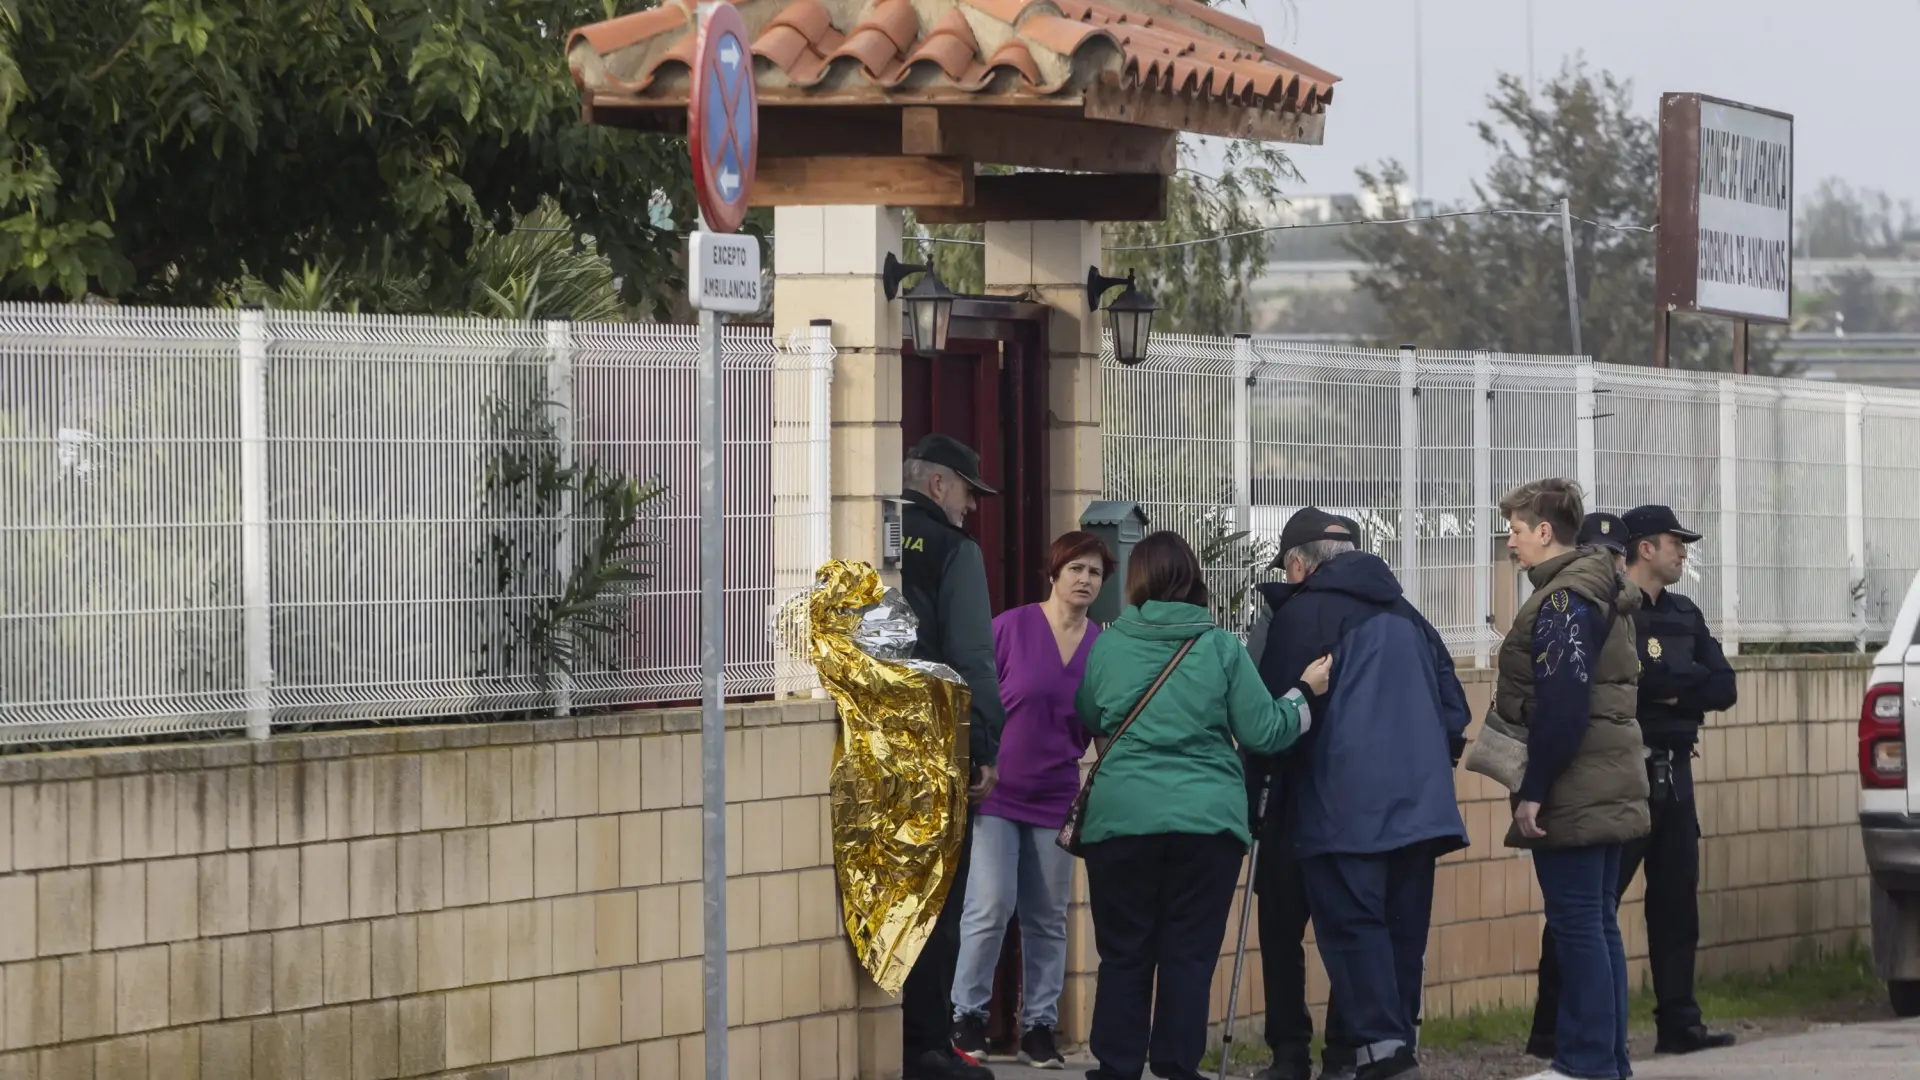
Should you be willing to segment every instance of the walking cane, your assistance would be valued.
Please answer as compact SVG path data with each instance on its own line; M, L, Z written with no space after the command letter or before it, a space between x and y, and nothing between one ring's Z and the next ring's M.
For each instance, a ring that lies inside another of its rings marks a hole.
M1233 1041L1233 1025L1237 1008L1237 997L1245 959L1251 911L1254 903L1253 891L1260 850L1260 836L1256 831L1250 845L1247 879L1239 925L1235 957L1227 1004L1218 1080L1225 1080ZM1262 785L1256 816L1263 832L1270 784Z

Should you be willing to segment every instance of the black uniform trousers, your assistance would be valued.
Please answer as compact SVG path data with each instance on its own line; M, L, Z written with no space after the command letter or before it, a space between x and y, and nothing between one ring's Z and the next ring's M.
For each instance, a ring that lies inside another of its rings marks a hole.
M951 995L960 944L960 925L964 907L970 856L973 816L969 811L956 869L947 897L930 935L902 987L903 1057L909 1063L928 1051L951 1052L953 1024Z
M1272 1051L1275 1064L1294 1068L1304 1076L1311 1063L1310 1045L1315 1031L1307 1002L1304 936L1311 917L1305 879L1289 838L1269 834L1261 845L1256 884L1263 984L1266 1002L1265 1040ZM1354 1065L1355 1055L1339 1014L1330 998L1327 1013L1327 1038L1322 1054L1323 1066L1330 1069Z
M1702 1016L1694 991L1696 949L1699 937L1698 892L1700 833L1691 764L1691 747L1671 750L1656 749L1648 762L1652 829L1647 836L1624 845L1616 903L1643 864L1646 872L1644 904L1650 966L1656 999L1655 1019L1660 1032L1679 1032L1701 1024ZM1535 1035L1551 1036L1555 1030L1562 978L1551 936L1543 932L1538 980L1539 988L1532 1028Z

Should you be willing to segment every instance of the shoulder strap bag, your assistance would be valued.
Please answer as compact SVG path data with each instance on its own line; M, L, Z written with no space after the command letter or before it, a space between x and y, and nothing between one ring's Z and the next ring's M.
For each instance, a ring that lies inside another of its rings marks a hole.
M1517 792L1525 773L1528 760L1527 731L1524 726L1509 724L1497 714L1497 693L1487 712L1480 734L1472 743L1461 762L1463 768L1493 779L1511 792ZM1598 633L1594 651L1594 661L1596 668L1619 613L1619 586L1607 604L1606 616Z
M1114 746L1125 734L1199 638L1195 637L1185 640L1097 755L1096 760L1083 781L1057 837L1057 845L1076 857L1081 856L1083 847L1081 837L1085 815L1091 791L1101 765Z

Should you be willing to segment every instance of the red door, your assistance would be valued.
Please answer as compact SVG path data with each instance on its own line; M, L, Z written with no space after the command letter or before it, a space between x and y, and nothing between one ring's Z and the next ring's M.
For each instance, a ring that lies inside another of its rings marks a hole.
M994 613L1046 598L1044 559L1052 537L1045 536L1046 468L1045 361L1036 342L950 339L947 353L929 359L914 353L910 342L903 343L903 442L908 448L926 434L938 432L961 440L981 454L983 479L1000 489L1001 495L980 500L980 510L968 519L966 529L981 544Z
M907 448L928 433L939 432L959 439L981 453L983 479L999 489L1000 496L980 499L980 510L969 517L966 528L982 546L993 612L1046 599L1045 561L1052 538L1045 531L1047 468L1045 353L1037 333L1010 341L950 338L948 352L932 359L914 354L910 341L903 343L903 440ZM988 1039L998 1053L1011 1053L1018 1046L1021 968L1019 927L1016 919L1008 926L989 1007Z

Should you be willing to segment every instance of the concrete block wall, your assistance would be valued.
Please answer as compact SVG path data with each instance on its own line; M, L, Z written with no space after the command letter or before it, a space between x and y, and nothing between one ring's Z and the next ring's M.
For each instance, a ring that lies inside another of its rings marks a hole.
M22 756L0 762L0 1078L124 1080L455 1077L519 1080L703 1077L698 712L681 709L594 719L276 737L272 740ZM825 794L836 731L830 704L807 701L731 708L728 753L730 1036L735 1080L839 1080L857 1075L860 1061L898 1056L898 1010L860 1008L859 974L840 927Z
M1737 660L1741 701L1732 712L1710 716L1694 766L1702 831L1700 975L1765 971L1865 941L1869 932L1868 881L1858 830L1856 723L1868 664L1858 656L1789 656ZM1456 772L1456 788L1472 845L1438 866L1426 982L1426 1014L1440 1016L1533 1003L1543 913L1530 859L1502 846L1510 811L1504 791L1488 779ZM1070 921L1069 973L1062 1003L1062 1039L1083 1043L1090 1025L1098 963L1083 873L1076 876ZM1236 1030L1257 1043L1265 1007L1256 919L1241 989ZM1635 983L1647 980L1643 880L1638 878L1623 899L1621 923ZM1223 1022L1241 894L1237 895L1212 993L1213 1021ZM1475 717L1484 715L1493 686L1490 672L1461 671ZM1309 999L1323 1016L1328 983L1315 948L1308 944Z

